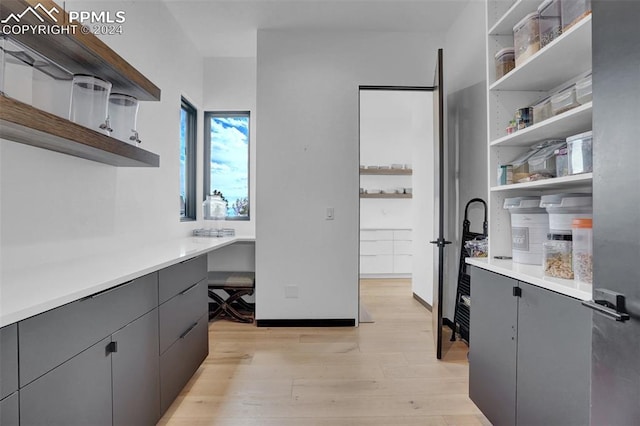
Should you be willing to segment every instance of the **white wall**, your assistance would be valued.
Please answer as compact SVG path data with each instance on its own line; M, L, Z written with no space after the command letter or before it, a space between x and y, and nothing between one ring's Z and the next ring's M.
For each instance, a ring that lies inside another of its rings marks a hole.
M257 146L257 200L259 213L256 225L257 319L307 319L358 318L358 181L358 85L431 85L436 53L440 40L439 36L405 33L346 32L259 31L257 58L257 101L260 142ZM297 286L298 298L285 298L285 287ZM335 221L325 221L326 207L335 208Z
M0 177L1 231L0 239L3 267L18 267L34 263L46 263L116 250L131 244L149 244L162 239L188 235L194 227L194 222L181 223L179 219L179 124L180 96L184 94L200 108L202 103L202 61L162 2L91 2L66 1L66 8L78 10L125 10L124 35L105 35L102 40L162 89L162 100L158 102L143 102L140 107L138 125L143 148L160 155L160 168L118 168L4 140L0 141Z

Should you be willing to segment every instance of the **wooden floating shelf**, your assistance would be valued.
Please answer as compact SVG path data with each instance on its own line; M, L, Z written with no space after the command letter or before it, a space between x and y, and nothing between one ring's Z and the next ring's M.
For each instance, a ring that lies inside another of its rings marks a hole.
M412 175L412 169L372 169L360 168L360 174L363 175Z
M408 199L412 198L412 194L397 193L393 194L385 194L381 193L377 194L368 194L364 193L366 194L360 194L360 198L367 199Z
M73 74L88 74L96 76L112 83L112 92L123 93L133 96L140 100L146 101L151 100L160 101L161 93L159 88L93 34L84 34L80 29L80 24L77 24L75 34L36 34L26 31L20 34L11 34L11 37L45 57ZM40 4L48 10L57 9L59 13L55 14L57 22L53 21L50 17L43 13L44 22L40 22L33 13L24 14L20 19L20 25L43 25L51 27L63 23L69 23L69 17L62 7L50 0L14 0L0 2L0 16L6 17L11 14L20 15L29 7L33 8Z
M159 159L158 155L98 132L16 100L0 95L0 137L9 140L115 166L138 167L159 167Z

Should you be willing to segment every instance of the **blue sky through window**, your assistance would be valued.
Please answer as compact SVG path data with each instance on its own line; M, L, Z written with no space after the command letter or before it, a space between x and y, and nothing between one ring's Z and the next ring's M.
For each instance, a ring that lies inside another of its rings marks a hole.
M221 191L228 203L227 216L231 218L240 217L248 217L249 211L248 199L249 195L249 185L248 181L249 173L249 115L232 114L227 116L221 115L211 116L210 123L211 138L210 151L210 194L215 190Z
M180 213L181 218L185 216L186 185L186 168L187 134L187 113L184 108L182 108L180 118L180 194L181 198Z

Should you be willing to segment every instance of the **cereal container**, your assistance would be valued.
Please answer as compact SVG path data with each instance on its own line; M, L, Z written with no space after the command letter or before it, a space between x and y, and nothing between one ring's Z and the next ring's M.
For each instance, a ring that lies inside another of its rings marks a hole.
M572 226L573 252L573 268L575 280L582 282L592 284L592 278L593 253L592 238L592 219L582 218L573 219Z
M495 56L496 75L495 79L498 80L515 68L514 49L513 47L500 50Z
M539 26L539 17L537 12L534 12L527 15L518 23L513 27L514 39L515 61L516 68L526 61L526 60L540 49Z
M561 14L561 9L560 0L546 0L538 7L539 21L540 44L540 48L542 48L551 42L556 38L561 35L562 31Z
M569 233L548 233L547 240L543 244L543 259L544 275L546 276L567 279L574 279L574 273L572 267L572 235Z

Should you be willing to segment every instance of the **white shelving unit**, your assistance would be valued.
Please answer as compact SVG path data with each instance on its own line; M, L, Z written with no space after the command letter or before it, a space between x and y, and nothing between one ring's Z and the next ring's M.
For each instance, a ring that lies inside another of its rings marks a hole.
M592 192L592 173L500 186L496 184L498 166L509 162L537 142L549 139L560 139L592 129L592 103L585 104L510 135L506 135L506 127L517 109L533 105L591 70L592 57L591 40L591 15L586 17L545 47L530 57L527 61L496 81L494 61L495 54L503 48L513 46L513 26L529 13L536 11L542 0L486 0L487 22L486 50L487 58L488 142L489 192L489 256L511 256L511 233L509 212L503 209L504 198L526 195L540 195L562 192ZM528 268L519 268L518 279L531 282L539 281L541 267L530 273ZM510 270L511 261L503 261L503 269Z

